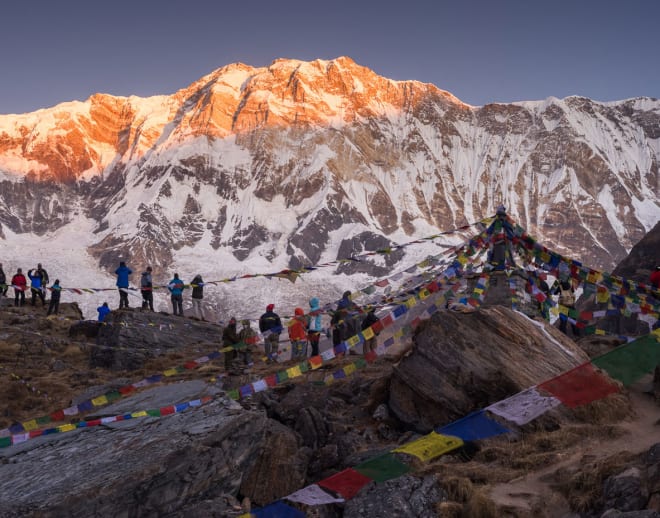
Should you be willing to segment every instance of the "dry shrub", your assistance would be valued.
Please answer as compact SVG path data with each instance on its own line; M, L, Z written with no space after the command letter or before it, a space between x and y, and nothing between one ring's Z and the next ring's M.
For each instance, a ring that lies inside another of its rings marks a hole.
M607 458L585 463L584 458L578 471L559 469L554 476L556 489L565 496L572 510L579 513L584 513L594 509L597 505L602 495L602 486L605 479L622 471L628 466L636 456L628 452L621 452Z
M75 344L69 344L62 352L60 356L69 360L80 359L86 358L86 354L81 349L79 345Z
M632 415L632 406L626 393L619 392L619 393L612 394L607 397L573 409L573 415L578 421L586 423L595 424L617 423Z
M441 485L447 493L449 500L464 503L468 501L474 492L474 487L470 479L463 477L449 477L441 481Z
M456 502L445 501L441 502L436 505L436 513L438 518L461 518L463 510L463 504Z
M489 498L485 494L484 490L474 491L473 493L468 501L463 506L462 518L501 518L501 513L496 504Z
M437 463L423 467L418 471L421 475L436 474L440 480L452 477L464 478L468 479L474 484L488 484L505 483L520 475L518 472L506 467L494 464L487 465L477 461L472 461L465 463Z

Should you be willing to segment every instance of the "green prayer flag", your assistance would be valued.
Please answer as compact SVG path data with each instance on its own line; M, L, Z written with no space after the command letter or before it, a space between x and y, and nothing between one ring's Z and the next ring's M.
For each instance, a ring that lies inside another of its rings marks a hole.
M238 400L240 396L239 393L238 389L234 389L229 391L228 390L227 395L228 397L234 400Z
M12 445L12 441L11 437L0 437L0 448L8 447Z
M110 402L121 398L121 394L116 390L112 390L114 391L109 392L106 394L105 394L108 401Z
M149 416L158 417L162 416L161 415L160 409L152 409L146 411Z
M43 416L36 418L37 425L42 425L51 423L52 420L51 420L50 416Z
M401 462L391 453L386 454L369 460L354 467L359 473L372 479L377 482L382 482L396 478L410 471L410 467Z
M592 360L592 364L608 373L611 377L620 381L626 386L630 385L640 379L644 375L653 371L660 362L660 343L651 335L647 335L627 344L625 344L607 353Z

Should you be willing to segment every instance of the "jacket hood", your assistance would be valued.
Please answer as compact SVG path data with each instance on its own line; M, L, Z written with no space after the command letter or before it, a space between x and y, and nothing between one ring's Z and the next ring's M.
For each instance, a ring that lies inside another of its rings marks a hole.
M297 316L302 316L305 314L303 309L299 307L297 307L296 309L295 307L294 314Z
M318 298L314 297L309 300L309 302L310 308L314 310L319 308L320 303Z

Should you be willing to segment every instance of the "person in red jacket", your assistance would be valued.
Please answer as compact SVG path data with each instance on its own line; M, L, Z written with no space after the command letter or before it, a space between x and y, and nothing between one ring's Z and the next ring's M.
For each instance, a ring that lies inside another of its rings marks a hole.
M25 303L25 291L27 288L27 280L23 273L21 268L18 268L16 274L12 278L11 284L14 288L15 294L15 306L23 306Z
M660 290L660 266L656 266L655 271L652 272L650 276L650 282L656 290Z
M297 307L294 311L294 318L288 322L288 332L291 343L292 352L291 357L292 360L301 359L306 359L307 355L307 327L305 314L303 308Z

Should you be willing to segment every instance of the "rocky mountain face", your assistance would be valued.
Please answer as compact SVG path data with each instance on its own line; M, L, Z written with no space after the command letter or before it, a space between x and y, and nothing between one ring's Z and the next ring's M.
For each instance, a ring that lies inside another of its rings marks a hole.
M134 264L170 265L181 250L193 250L238 266L254 260L292 267L336 258L340 250L360 253L370 242L379 247L477 221L503 203L514 218L547 245L599 268L611 269L660 218L660 101L646 97L602 104L582 97L472 107L430 84L386 79L344 57L329 61L277 60L263 69L235 63L219 69L174 94L147 98L95 95L83 102L70 102L29 114L0 116L0 239L12 234L46 235L64 227L85 228L91 236L76 246L90 253L102 267L116 267L117 259L130 257ZM398 258L391 257L379 267L388 270Z

